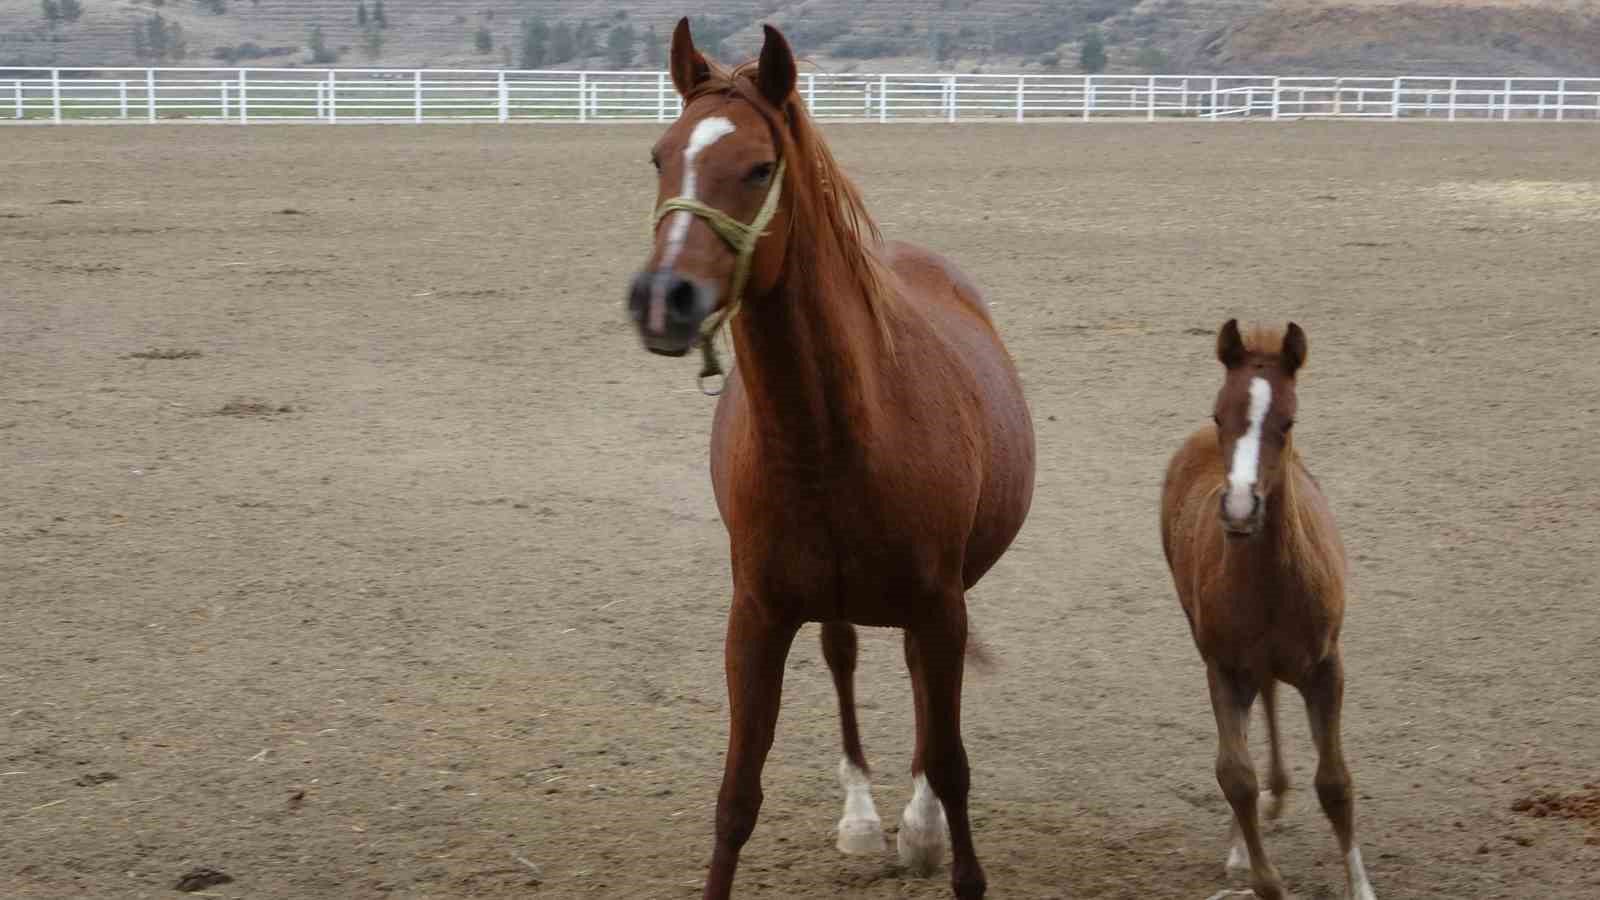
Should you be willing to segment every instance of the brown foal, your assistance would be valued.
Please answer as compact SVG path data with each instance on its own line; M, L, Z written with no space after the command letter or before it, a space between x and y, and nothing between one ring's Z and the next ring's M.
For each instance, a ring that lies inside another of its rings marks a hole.
M1319 758L1314 786L1343 852L1351 900L1375 900L1355 841L1352 786L1341 745L1340 723L1344 678L1340 641L1344 606L1345 555L1329 506L1295 449L1291 432L1296 412L1296 377L1308 355L1305 332L1292 322L1283 333L1258 330L1245 337L1232 319L1219 332L1216 354L1227 370L1215 404L1214 425L1195 432L1171 460L1164 484L1161 515L1163 545L1179 598L1206 669L1219 738L1216 774L1234 813L1234 845L1227 860L1229 870L1249 867L1253 891L1264 900L1285 898L1284 882L1263 847L1257 812L1258 783L1247 745L1248 714L1258 693L1264 702L1270 746L1271 816L1278 815L1288 783L1281 754L1275 704L1277 681L1293 685L1304 697Z
M823 652L837 687L844 745L840 774L847 796L838 845L848 852L878 852L883 845L853 707L856 625L903 627L915 706L914 795L899 823L900 858L921 871L941 860L948 830L954 892L967 900L984 896L986 879L973 847L968 811L969 769L960 729L961 693L968 629L965 594L1003 554L1028 514L1034 478L1034 437L1018 376L975 285L951 263L924 248L882 241L857 192L835 163L795 91L796 62L783 36L769 27L758 63L724 71L697 52L685 21L672 36L670 71L685 110L654 147L660 190L654 247L629 296L628 307L647 349L673 357L690 352L727 322L739 360L717 404L709 458L717 503L730 537L733 591L725 648L731 723L705 898L728 898L740 852L754 829L762 800L761 771L775 733L786 654L802 623L821 622Z

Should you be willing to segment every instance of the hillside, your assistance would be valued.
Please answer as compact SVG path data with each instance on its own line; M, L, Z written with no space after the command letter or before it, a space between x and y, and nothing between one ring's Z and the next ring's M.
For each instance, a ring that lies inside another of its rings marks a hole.
M1288 73L1449 72L1459 74L1589 74L1600 68L1600 0L1277 0L874 0L767 0L761 3L701 0L692 6L701 43L722 48L723 58L738 59L756 50L763 20L782 26L800 52L823 70L1077 71L1079 42L1093 29L1105 36L1111 72ZM649 51L646 34L661 48L684 4L647 0L75 0L0 0L0 65L310 65L334 59L344 66L500 67L524 64L523 22L536 20L548 30L541 67L579 68L653 67L661 50ZM81 3L81 15L46 21L46 4L60 11ZM321 32L322 53L313 52L313 27ZM365 27L358 22L358 3L368 14ZM558 50L563 41L587 49ZM375 22L380 1L385 28Z

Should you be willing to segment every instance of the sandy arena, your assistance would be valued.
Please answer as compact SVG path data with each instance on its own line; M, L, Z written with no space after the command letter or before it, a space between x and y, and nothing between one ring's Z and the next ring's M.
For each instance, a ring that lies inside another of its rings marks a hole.
M686 898L699 896L726 731L720 645L730 579L705 467L711 403L694 391L695 362L646 356L620 310L625 283L646 252L654 126L172 127L6 128L0 149L0 897L162 898L196 865L233 876L203 894L223 898ZM1166 575L1155 523L1164 460L1211 413L1214 330L1225 318L1302 323L1312 343L1296 435L1339 515L1353 563L1345 731L1368 870L1383 899L1600 898L1600 822L1536 812L1600 779L1600 133L1593 125L1140 123L1094 125L830 126L829 135L887 232L949 253L985 288L1026 383L1039 434L1040 478L1028 527L970 600L976 626L1001 663L965 688L976 841L995 898L1206 898L1226 887L1227 807L1213 777L1214 727L1202 671ZM760 824L742 859L739 897L945 898L948 880L909 878L893 859L840 857L830 834L841 807L834 700L812 627L795 644ZM907 797L912 713L898 633L863 634L862 722L880 809L891 829ZM1295 793L1267 845L1301 900L1343 897L1343 868L1310 784L1314 760L1297 696L1283 698Z

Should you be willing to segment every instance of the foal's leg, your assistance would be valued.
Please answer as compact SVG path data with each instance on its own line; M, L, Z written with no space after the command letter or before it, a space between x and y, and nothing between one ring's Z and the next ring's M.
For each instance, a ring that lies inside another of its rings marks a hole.
M1341 655L1337 648L1332 656L1319 665L1301 689L1306 701L1313 737L1319 756L1315 785L1320 802L1335 831L1345 861L1349 899L1354 900L1375 900L1375 894L1368 880L1354 834L1353 795L1350 775L1343 757L1341 733L1341 716L1344 679Z
M1282 900L1287 896L1280 875L1267 858L1261 838L1257 814L1258 782L1247 744L1249 712L1258 688L1250 676L1228 671L1208 661L1207 676L1219 737L1216 773L1220 785L1234 812L1235 826L1244 842L1252 875L1252 887L1260 900ZM1230 864L1234 861L1230 852Z
M837 848L848 854L874 854L882 852L886 846L880 819L871 796L868 767L861 744L855 706L853 680L857 657L857 640L854 626L843 622L830 622L823 625L821 635L823 654L832 675L838 697L843 746L843 756L839 764L839 779L846 793L844 812L838 824Z
M986 892L986 878L973 846L968 809L970 770L960 731L961 692L967 628L964 604L958 596L941 618L911 626L906 632L906 653L917 699L918 752L913 764L914 794L903 815L898 838L900 857L911 868L925 871L937 865L942 852L943 834L947 822L952 851L951 885L958 900L979 900Z
M1287 770L1283 759L1277 713L1277 681L1270 678L1261 688L1261 695L1269 741L1269 789L1272 798L1265 813L1267 819L1276 820L1281 816L1285 806L1285 796L1290 786ZM1236 822L1232 828L1232 844L1226 866L1229 871L1250 871L1250 858L1240 830Z
M763 798L760 775L773 738L780 702L784 663L798 625L775 619L747 598L736 599L730 616L725 647L725 664L730 706L730 728L724 775L717 803L714 851L703 895L706 900L724 900L729 897L740 851L753 831Z

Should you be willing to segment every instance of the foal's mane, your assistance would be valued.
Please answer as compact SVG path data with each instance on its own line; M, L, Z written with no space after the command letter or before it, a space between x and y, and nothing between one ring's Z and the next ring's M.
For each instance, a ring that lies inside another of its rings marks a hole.
M781 109L775 108L762 94L756 80L758 64L753 61L728 69L707 61L710 72L685 99L685 105L702 96L719 94L744 100L764 118L787 165L782 200L791 210L786 238L787 259L791 261L784 278L803 296L817 298L860 295L890 354L893 346L887 315L895 295L894 276L881 259L882 235L853 183L841 170L815 126L802 100L793 93ZM794 265L794 260L808 260L810 264Z

